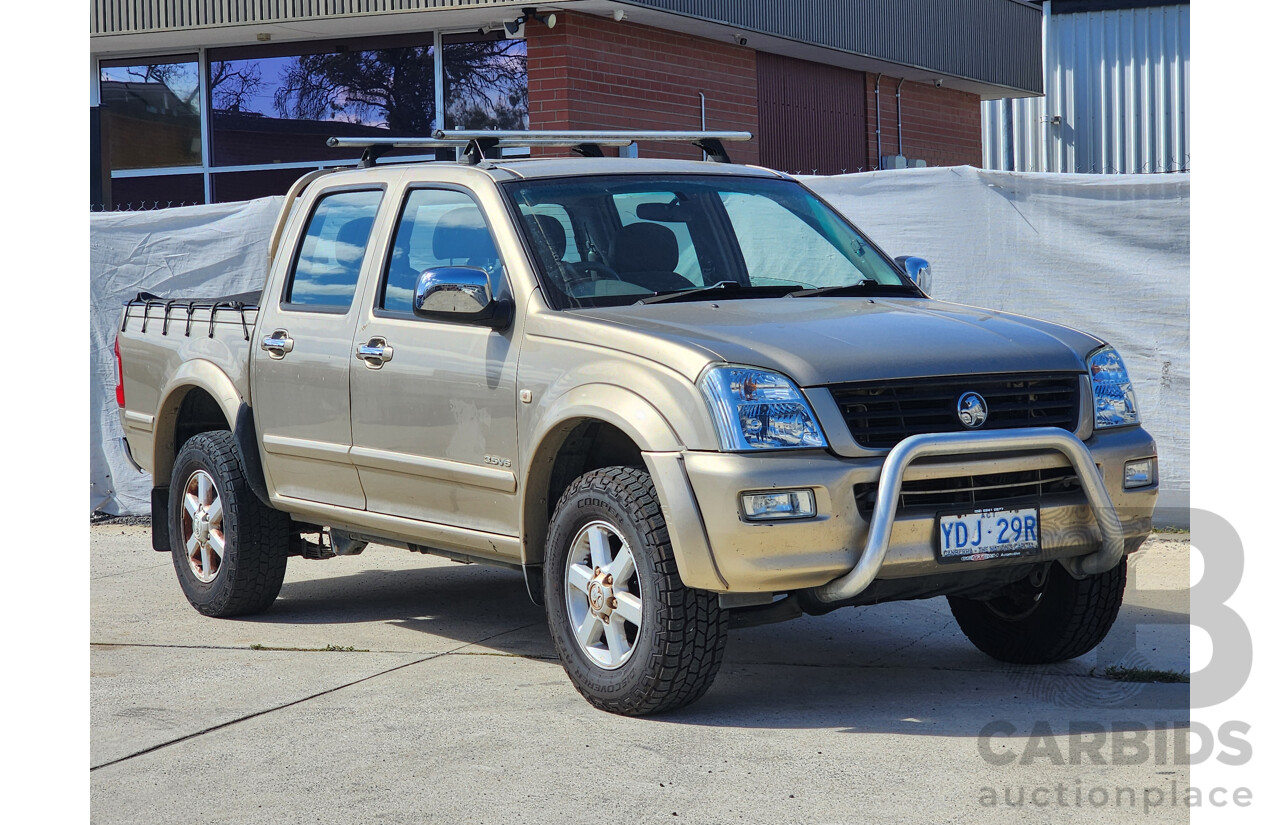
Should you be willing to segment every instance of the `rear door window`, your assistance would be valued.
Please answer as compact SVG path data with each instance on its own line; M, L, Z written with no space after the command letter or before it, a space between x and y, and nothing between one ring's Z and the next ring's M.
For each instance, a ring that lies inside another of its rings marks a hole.
M290 308L345 312L351 305L355 293L373 225L383 194L381 190L367 191L342 191L323 196L318 202L307 224L286 290L284 301Z

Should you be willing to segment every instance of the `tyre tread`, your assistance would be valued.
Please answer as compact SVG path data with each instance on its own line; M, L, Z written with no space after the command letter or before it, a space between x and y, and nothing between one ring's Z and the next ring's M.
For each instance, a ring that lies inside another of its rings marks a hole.
M715 593L686 588L680 578L657 493L648 474L640 468L616 466L588 472L571 483L559 502L553 521L560 515L565 503L580 493L593 492L612 496L634 515L635 526L652 555L659 582L658 625L648 667L639 688L619 697L603 698L583 689L575 680L575 686L590 703L605 711L630 716L657 714L685 706L702 697L712 684L721 665L727 638L728 622Z
M952 612L963 633L979 650L1001 661L1019 664L1044 664L1064 661L1084 655L1103 641L1118 616L1127 580L1127 560L1123 560L1109 571L1078 580L1072 579L1065 570L1055 564L1049 575L1058 579L1052 584L1061 595L1056 600L1062 613L1057 616L1032 616L1034 623L1003 620L990 611L982 601L959 597L948 597Z
M188 591L188 599L199 612L212 617L228 617L254 614L266 610L279 594L287 567L290 520L287 514L264 505L252 491L242 457L230 431L200 432L185 443L175 463L175 472L193 456L214 471L224 512L224 526L228 521L235 526L235 552L223 560L232 579L217 589L213 599L197 602ZM179 536L171 536L175 566L179 567L180 580L185 551ZM171 508L181 507L181 497L170 494Z

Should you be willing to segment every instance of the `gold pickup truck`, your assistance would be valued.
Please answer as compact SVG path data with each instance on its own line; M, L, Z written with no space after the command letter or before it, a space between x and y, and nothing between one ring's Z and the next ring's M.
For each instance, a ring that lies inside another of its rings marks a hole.
M923 260L890 257L803 184L781 173L729 163L723 144L743 134L495 133L446 133L396 146L456 150L458 162L377 163L386 143L369 139L360 168L309 174L285 197L261 294L197 299L141 295L125 307L118 333L120 414L132 456L152 477L153 546L171 553L181 587L194 608L215 618L264 611L277 597L290 556L318 559L355 554L373 543L521 570L571 680L591 704L636 716L684 706L706 693L721 663L728 629L876 602L946 596L960 627L979 649L1003 661L1040 664L1081 656L1102 641L1119 611L1128 555L1148 536L1158 487L1157 447L1140 425L1133 388L1119 354L1094 336L1053 324L931 299ZM601 148L636 140L694 140L716 162L602 157ZM573 146L586 157L510 159L495 150L519 145Z

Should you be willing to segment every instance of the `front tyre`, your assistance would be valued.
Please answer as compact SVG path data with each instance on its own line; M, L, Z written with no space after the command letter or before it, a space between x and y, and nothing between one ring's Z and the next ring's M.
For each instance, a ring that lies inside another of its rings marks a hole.
M249 488L242 459L231 432L215 431L194 435L184 444L177 457L170 483L169 527L173 561L181 587L192 606L205 615L222 618L264 611L277 597L284 578L288 554L290 521L288 515L264 505Z
M637 716L669 711L694 702L708 690L720 666L727 636L727 622L714 593L686 588L680 579L652 479L641 469L614 466L587 473L575 480L561 497L550 524L546 550L544 587L550 633L564 668L578 691L594 706L620 715Z
M1076 580L1059 564L1051 564L1045 573L1032 575L1003 589L992 598L984 600L948 596L951 610L961 630L979 650L1000 661L1022 664L1043 664L1063 661L1083 655L1102 642L1117 618L1127 578L1127 560L1123 559L1109 571Z

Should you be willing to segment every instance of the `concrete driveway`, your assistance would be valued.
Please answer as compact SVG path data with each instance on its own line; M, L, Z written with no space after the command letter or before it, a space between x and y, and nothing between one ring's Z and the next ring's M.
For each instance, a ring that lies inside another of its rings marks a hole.
M91 804L94 823L579 822L583 823L698 822L1188 822L1188 809L1177 803L1191 777L1174 753L1188 726L1189 685L1120 683L1096 675L1109 664L1188 672L1189 542L1185 536L1151 540L1130 565L1129 590L1119 623L1097 652L1079 660L1044 668L1008 667L982 656L959 634L944 599L882 605L732 632L725 664L708 696L687 709L658 718L626 719L596 711L576 694L556 659L540 609L529 602L520 575L372 546L362 556L319 562L292 560L280 598L266 614L246 620L213 620L198 615L181 596L169 556L152 552L147 528L108 523L91 528Z

